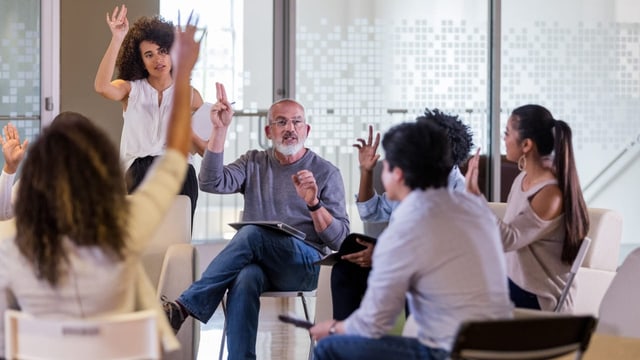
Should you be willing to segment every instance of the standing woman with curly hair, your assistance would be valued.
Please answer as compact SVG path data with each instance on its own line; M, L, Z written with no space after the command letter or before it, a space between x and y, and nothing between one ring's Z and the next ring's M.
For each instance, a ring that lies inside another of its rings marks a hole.
M172 106L172 94L174 90L174 82L172 74L172 62L169 53L174 36L174 25L158 16L140 18L129 28L126 6L115 7L112 14L107 13L106 20L112 34L111 41L99 66L94 83L95 91L108 99L122 102L124 121L120 146L121 159L126 170L127 189L130 193L138 186L144 177L154 158L164 153L166 146L165 141L169 116ZM191 165L180 193L190 197L193 220L198 194L198 185L195 170ZM192 113L204 103L198 91L191 87L191 101L190 106ZM193 148L198 149L203 148L197 137L192 135ZM118 79L112 80L116 67Z
M508 198L504 218L497 221L501 231L503 247L506 254L510 296L516 307L549 310L554 309L569 277L571 266L589 229L588 209L583 198L575 164L572 143L572 133L568 124L561 120L556 120L547 109L539 105L525 105L514 109L508 120L504 136L507 160L517 162L521 172L514 180ZM480 194L477 182L478 172L478 154L469 161L466 177L467 188L471 193ZM568 296L561 308L562 312L572 312L575 290L575 281Z

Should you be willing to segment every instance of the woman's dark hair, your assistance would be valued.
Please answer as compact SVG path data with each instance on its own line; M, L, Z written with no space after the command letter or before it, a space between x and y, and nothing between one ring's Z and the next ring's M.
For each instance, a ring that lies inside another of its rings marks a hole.
M568 124L561 120L556 120L547 109L539 105L524 105L512 111L512 124L521 141L525 139L530 139L535 143L540 156L548 156L554 153L553 160L554 169L562 194L563 200L565 227L565 240L563 245L562 260L570 265L576 257L583 238L587 236L589 229L589 223L588 210L583 197L575 164L572 142L572 133Z
M156 44L162 49L169 51L173 42L174 36L174 27L172 23L158 16L152 17L142 17L137 20L129 30L122 43L116 63L119 78L124 80L131 81L148 78L149 74L144 65L142 57L140 53L140 43L145 40Z
M443 129L447 134L451 148L452 156L454 165L459 166L466 161L473 145L472 134L470 128L461 121L457 115L450 115L442 113L440 110L436 109L433 110L425 109L424 115L416 118L416 121L429 121L434 123Z
M402 123L393 127L385 133L382 142L386 160L391 171L396 166L403 170L406 185L411 189L420 189L446 187L449 173L453 165L449 140L443 129L430 122L417 121L419 122Z
M45 128L37 140L29 146L29 152L24 162L15 207L17 232L16 242L21 254L33 264L37 278L45 280L55 287L66 274L66 264L68 260L64 244L65 238L79 246L97 246L116 261L123 258L127 235L126 230L128 211L125 186L118 151L105 133L80 114L72 112L63 112L57 116L49 127Z

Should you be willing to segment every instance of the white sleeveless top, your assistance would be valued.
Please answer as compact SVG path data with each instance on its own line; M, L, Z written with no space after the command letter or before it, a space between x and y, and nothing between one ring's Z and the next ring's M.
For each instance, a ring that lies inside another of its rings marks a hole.
M145 78L140 80L130 81L131 90L129 96L126 110L123 111L124 122L122 131L120 148L121 158L125 170L129 168L135 159L140 157L161 155L165 152L167 127L172 105L173 93L174 88L173 84L163 91L162 101L158 106L158 91L151 86Z

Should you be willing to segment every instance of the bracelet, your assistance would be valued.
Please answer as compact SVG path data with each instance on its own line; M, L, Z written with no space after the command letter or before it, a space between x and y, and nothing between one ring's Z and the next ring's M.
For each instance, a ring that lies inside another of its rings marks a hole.
M336 326L338 322L337 320L334 320L332 324L329 329L328 334L331 335L337 334L336 333Z
M311 206L307 205L308 210L311 212L312 212L316 211L322 207L321 203L319 200L318 203L315 205Z

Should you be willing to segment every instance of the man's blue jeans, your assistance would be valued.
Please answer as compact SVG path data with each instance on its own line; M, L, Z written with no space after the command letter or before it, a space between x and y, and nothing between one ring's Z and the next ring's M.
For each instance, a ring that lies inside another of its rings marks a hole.
M370 338L354 335L331 335L320 340L314 350L314 360L335 360L339 359L352 360L358 359L377 360L399 359L408 360L445 360L449 356L446 350L428 347L420 343L416 338L412 338L396 336L387 336L377 339Z
M297 290L308 291L316 288L319 274L319 266L312 264L321 258L320 252L304 242L293 237L284 235L276 231L253 225L248 225L241 228L229 243L212 261L202 275L201 279L193 283L187 290L182 293L178 300L195 318L205 323L210 319L227 290L227 326L229 359L256 359L255 348L260 304L259 295L265 291L293 291Z

